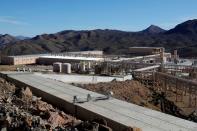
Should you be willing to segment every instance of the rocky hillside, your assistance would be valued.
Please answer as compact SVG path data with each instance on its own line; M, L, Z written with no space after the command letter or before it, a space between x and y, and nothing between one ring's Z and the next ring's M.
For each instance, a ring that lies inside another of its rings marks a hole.
M127 32L116 30L90 30L78 31L68 30L60 32L53 34L47 34L39 35L31 39L23 40L19 41L11 42L6 46L0 49L3 54L9 55L30 54L40 53L55 52L73 51L86 50L93 50L95 49L102 50L106 53L110 54L112 53L118 54L122 54L128 51L128 47L133 46L163 46L169 51L173 51L174 49L178 49L180 55L184 57L197 57L197 19L191 20L185 22L178 25L174 28L170 30L166 31L158 27L153 25L146 29L142 31L138 32Z
M1 46L6 44L18 41L18 39L13 36L12 36L8 34L2 35L0 33L0 44Z

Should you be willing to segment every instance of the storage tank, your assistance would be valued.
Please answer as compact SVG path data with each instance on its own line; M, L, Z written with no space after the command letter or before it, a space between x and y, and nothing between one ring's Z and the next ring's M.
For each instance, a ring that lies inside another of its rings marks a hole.
M88 69L91 69L91 64L92 63L88 62Z
M71 64L69 63L63 63L62 66L62 73L70 74L71 72Z
M53 64L53 72L62 72L62 63L58 62L54 63Z
M80 63L80 70L81 72L85 72L86 70L86 64L87 63L84 62Z

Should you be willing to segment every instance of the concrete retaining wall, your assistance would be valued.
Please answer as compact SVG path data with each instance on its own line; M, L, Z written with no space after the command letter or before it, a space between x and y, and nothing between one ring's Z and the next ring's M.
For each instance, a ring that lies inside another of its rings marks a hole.
M4 78L8 81L15 84L16 86L21 87L28 87L32 90L33 94L39 97L42 97L43 100L65 111L65 112L70 114L82 120L92 120L97 118L104 119L107 121L109 127L110 127L115 131L125 131L129 128L127 126L117 122L95 113L86 109L82 107L77 104L71 103L62 99L59 97L52 94L50 94L31 86L27 84L12 78L4 74L1 74L0 76ZM133 131L142 131L138 128L137 128L133 127Z

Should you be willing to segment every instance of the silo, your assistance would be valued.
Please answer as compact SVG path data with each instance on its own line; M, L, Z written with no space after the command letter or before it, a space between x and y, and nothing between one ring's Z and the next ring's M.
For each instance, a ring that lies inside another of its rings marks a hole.
M54 63L53 64L53 72L62 72L62 63L58 62Z
M71 72L71 64L69 63L63 63L62 66L62 73L70 74Z

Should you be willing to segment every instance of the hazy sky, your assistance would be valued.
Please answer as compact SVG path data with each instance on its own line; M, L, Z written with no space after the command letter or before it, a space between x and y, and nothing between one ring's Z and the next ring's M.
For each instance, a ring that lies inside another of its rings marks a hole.
M115 29L129 31L136 31L141 30L147 27L152 24L157 25L165 29L168 29L173 27L177 24L189 19L193 19L197 18L197 0L0 0L0 33L3 34L7 33L9 34L16 35L33 36L38 34L47 33L52 33L64 30L76 30L99 29Z

